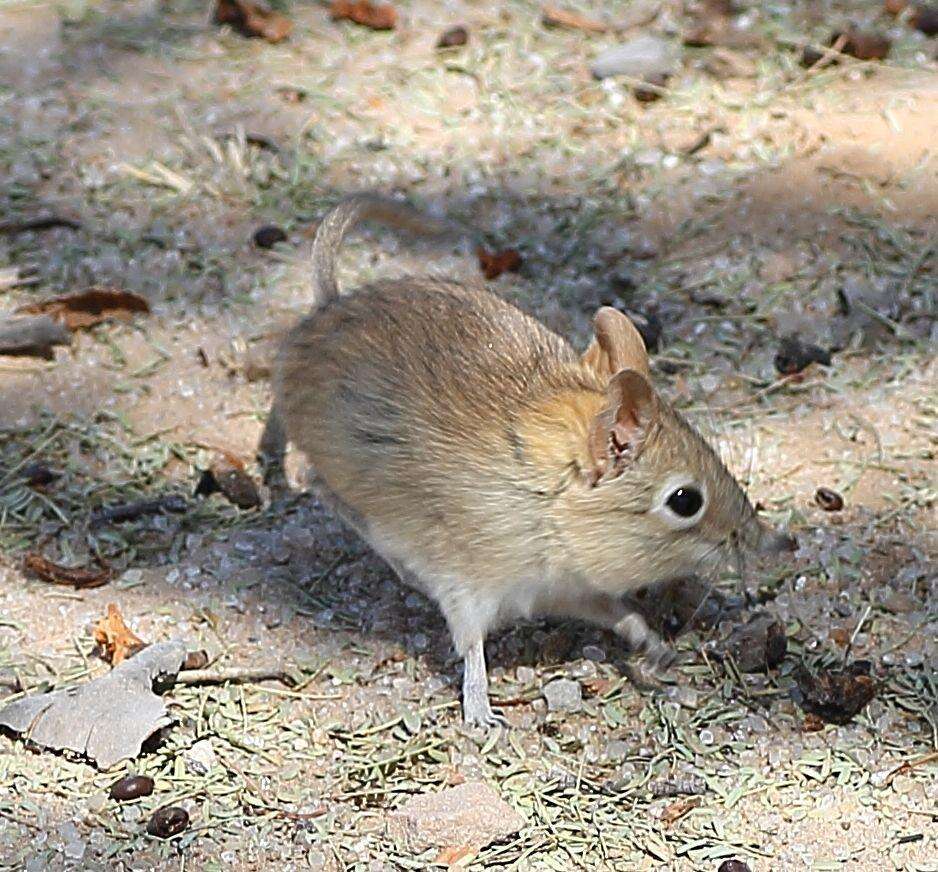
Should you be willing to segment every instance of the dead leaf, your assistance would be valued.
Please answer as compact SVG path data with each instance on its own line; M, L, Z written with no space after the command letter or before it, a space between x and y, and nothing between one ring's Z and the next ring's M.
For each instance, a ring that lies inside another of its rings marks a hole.
M150 307L147 301L138 295L120 289L96 287L80 293L58 297L22 307L17 311L25 314L48 315L64 324L71 330L75 330L90 327L107 320L117 320L130 321L135 313L150 313Z
M463 868L469 865L474 859L479 851L469 846L459 846L443 848L434 860L434 865L444 866L451 870Z
M30 552L24 557L24 567L42 580L53 584L66 585L79 589L88 589L100 587L108 583L113 578L109 567L102 565L97 569L91 569L79 567L67 567L52 562L38 553Z
M691 797L685 799L679 800L671 804L665 808L661 816L661 821L666 828L670 827L687 813L701 804L701 797Z
M489 252L481 248L477 252L481 270L486 279L493 279L505 272L516 272L520 269L522 261L520 254L516 249L507 249L496 252Z
M384 3L373 3L368 0L333 0L330 9L330 15L333 20L348 20L375 30L390 30L395 28L397 21L397 13L392 5Z
M103 649L104 659L116 667L123 661L141 651L147 644L129 629L125 623L117 605L110 602L107 606L106 616L100 619L93 629L93 637L96 643Z
M229 24L245 37L260 37L271 43L277 43L287 38L293 30L293 23L283 15L272 10L264 3L257 0L217 0L213 19L216 24Z
M815 716L811 721L812 727L818 718L826 722L842 725L847 723L873 700L876 692L876 684L870 674L870 664L866 661L857 661L842 670L830 670L812 674L802 663L793 674L801 697L799 703L809 716Z
M547 6L543 8L542 23L548 27L560 27L580 30L588 32L601 33L605 32L608 28L604 23L575 12L552 6Z
M604 696L610 692L616 685L615 681L611 679L599 677L596 677L584 680L583 685L589 694L593 696Z
M230 452L218 448L218 455L208 470L203 471L195 491L195 496L208 496L217 492L222 493L228 500L241 509L255 508L261 505L261 498L255 482L246 471L243 462Z
M0 709L0 725L20 734L25 739L37 745L54 750L68 750L87 756L103 771L122 760L137 757L146 739L168 722L166 705L152 690L153 681L159 676L176 674L186 654L186 647L180 640L152 644L135 657L122 663L103 676L83 684L69 687L46 694L36 694L19 699Z

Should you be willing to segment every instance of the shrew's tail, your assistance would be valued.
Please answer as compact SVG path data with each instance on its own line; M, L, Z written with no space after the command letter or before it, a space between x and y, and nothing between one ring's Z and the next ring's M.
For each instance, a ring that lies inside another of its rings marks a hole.
M335 273L337 259L345 236L359 224L369 220L394 228L400 228L419 236L436 236L454 232L452 225L422 213L404 203L375 194L360 194L348 198L337 205L326 215L319 226L314 240L312 252L312 273L314 297L314 307L318 308L339 296Z

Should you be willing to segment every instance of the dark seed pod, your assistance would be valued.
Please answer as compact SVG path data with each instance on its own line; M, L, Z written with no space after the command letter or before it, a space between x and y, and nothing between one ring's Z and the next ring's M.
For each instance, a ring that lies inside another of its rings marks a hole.
M166 839L178 834L187 828L189 824L189 815L183 808L176 806L162 807L154 812L147 824L147 832L151 835L162 839Z
M722 862L718 868L718 872L750 872L750 867L745 862L735 859L729 859Z
M468 30L463 26L454 26L444 31L440 36L436 46L439 49L451 48L466 45L468 41Z
M268 249L279 242L286 241L288 237L284 230L277 226L273 225L265 225L256 230L253 236L254 242L258 247Z
M842 496L837 492L832 489L825 487L819 487L815 493L815 502L825 511L833 512L842 510L844 506L844 501Z
M929 37L938 35L938 5L918 5L911 19L912 25L918 30Z
M187 653L182 666L182 670L192 670L203 669L208 666L209 660L207 652L203 650L195 650Z
M122 802L137 799L152 794L154 787L154 780L148 776L136 775L131 775L120 779L111 786L110 791L111 798Z

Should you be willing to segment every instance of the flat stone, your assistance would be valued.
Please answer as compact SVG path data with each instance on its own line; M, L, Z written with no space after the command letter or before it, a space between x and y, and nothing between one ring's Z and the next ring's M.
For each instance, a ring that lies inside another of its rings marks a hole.
M675 73L679 65L680 51L676 45L666 40L650 35L643 35L620 45L614 46L599 54L594 60L590 67L593 77L600 79L618 75L623 75L647 81L665 79Z
M398 810L389 814L387 820L387 835L402 849L417 853L434 847L438 848L462 846L478 849L518 832L526 823L525 818L503 800L493 788L483 782L468 782L439 792L414 796Z
M582 705L582 691L579 683L570 679L560 678L547 683L543 689L543 695L547 703L548 711L574 712L579 711Z

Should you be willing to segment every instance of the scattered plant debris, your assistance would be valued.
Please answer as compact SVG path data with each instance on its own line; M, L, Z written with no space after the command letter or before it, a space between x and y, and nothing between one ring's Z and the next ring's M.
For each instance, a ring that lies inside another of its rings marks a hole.
M113 603L108 603L105 617L100 619L93 629L93 638L102 651L103 658L113 666L117 666L126 659L135 655L148 645L128 628L117 605Z
M825 511L832 512L841 511L844 507L844 500L841 494L830 488L822 486L815 491L815 502Z
M115 782L109 790L109 794L112 799L121 802L131 801L140 798L151 795L154 789L154 781L150 776L136 775L128 775Z
M605 23L578 13L553 6L547 6L543 8L542 23L547 27L555 27L566 28L595 33L604 33L609 29Z
M183 514L190 508L187 500L179 494L171 494L148 500L142 500L101 508L92 513L90 520L91 526L98 526L109 523L116 524L137 520L142 517L153 515L168 514Z
M867 661L856 661L841 670L830 670L812 674L802 662L793 674L801 697L797 700L804 710L828 723L842 725L848 723L875 697L876 685L870 674L871 664Z
M656 798L665 798L683 796L693 796L706 794L709 789L705 780L698 777L672 778L655 780L649 783L648 788L651 795Z
M505 272L517 272L523 263L520 253L515 249L508 249L492 252L479 248L477 251L480 267L485 278L491 280L496 278Z
M397 14L394 7L386 3L374 3L369 0L333 0L330 9L330 15L333 20L348 20L360 25L376 30L391 30L395 28L397 23Z
M90 589L100 587L111 581L112 573L111 568L101 564L96 570L82 567L69 567L54 563L38 553L30 552L24 556L24 568L42 580L49 583L73 587L77 589Z
M208 469L203 471L195 490L195 496L208 496L214 493L220 493L240 509L256 508L261 505L261 498L255 482L247 472L242 461L228 452L219 451L217 458Z
M138 313L150 313L149 303L137 294L113 288L95 287L83 292L54 298L41 302L21 307L18 311L25 314L47 315L61 322L71 331L90 327L109 320L118 320L129 321Z
M275 225L264 225L256 230L253 235L253 239L254 243L257 247L267 249L272 248L276 243L287 241L288 237L285 231L281 228Z
M54 470L41 461L36 461L25 465L20 471L20 477L27 486L35 488L43 488L56 481L61 478L61 473Z
M152 683L159 676L176 674L185 655L185 646L179 641L152 644L139 654L100 677L83 684L44 694L36 694L16 700L0 709L0 724L39 746L55 750L66 750L85 755L101 769L107 769L121 760L136 757L146 739L167 722L167 710L163 701L152 692Z
M54 347L71 344L71 335L67 328L50 317L42 315L37 317L13 318L0 324L0 355L37 357L48 360L54 359Z
M827 366L831 366L831 356L829 352L816 345L804 342L794 335L782 339L777 353L774 360L776 370L783 375L793 375L801 372L812 363L817 363Z
M436 49L445 49L463 46L468 43L469 34L468 29L464 26L460 25L451 27L444 31L440 36L436 44Z
M177 806L167 806L154 811L147 824L147 833L161 839L168 839L184 831L189 825L189 816L186 810Z
M271 43L277 43L287 38L293 30L293 23L283 15L270 9L268 5L260 0L217 0L214 12L214 23L221 25L228 25L245 37L260 37Z
M885 35L877 31L852 28L846 31L834 32L825 44L830 52L820 51L809 44L803 48L801 64L805 67L814 67L827 57L825 64L835 65L839 62L838 55L847 55L863 61L884 60L891 50L892 41Z

